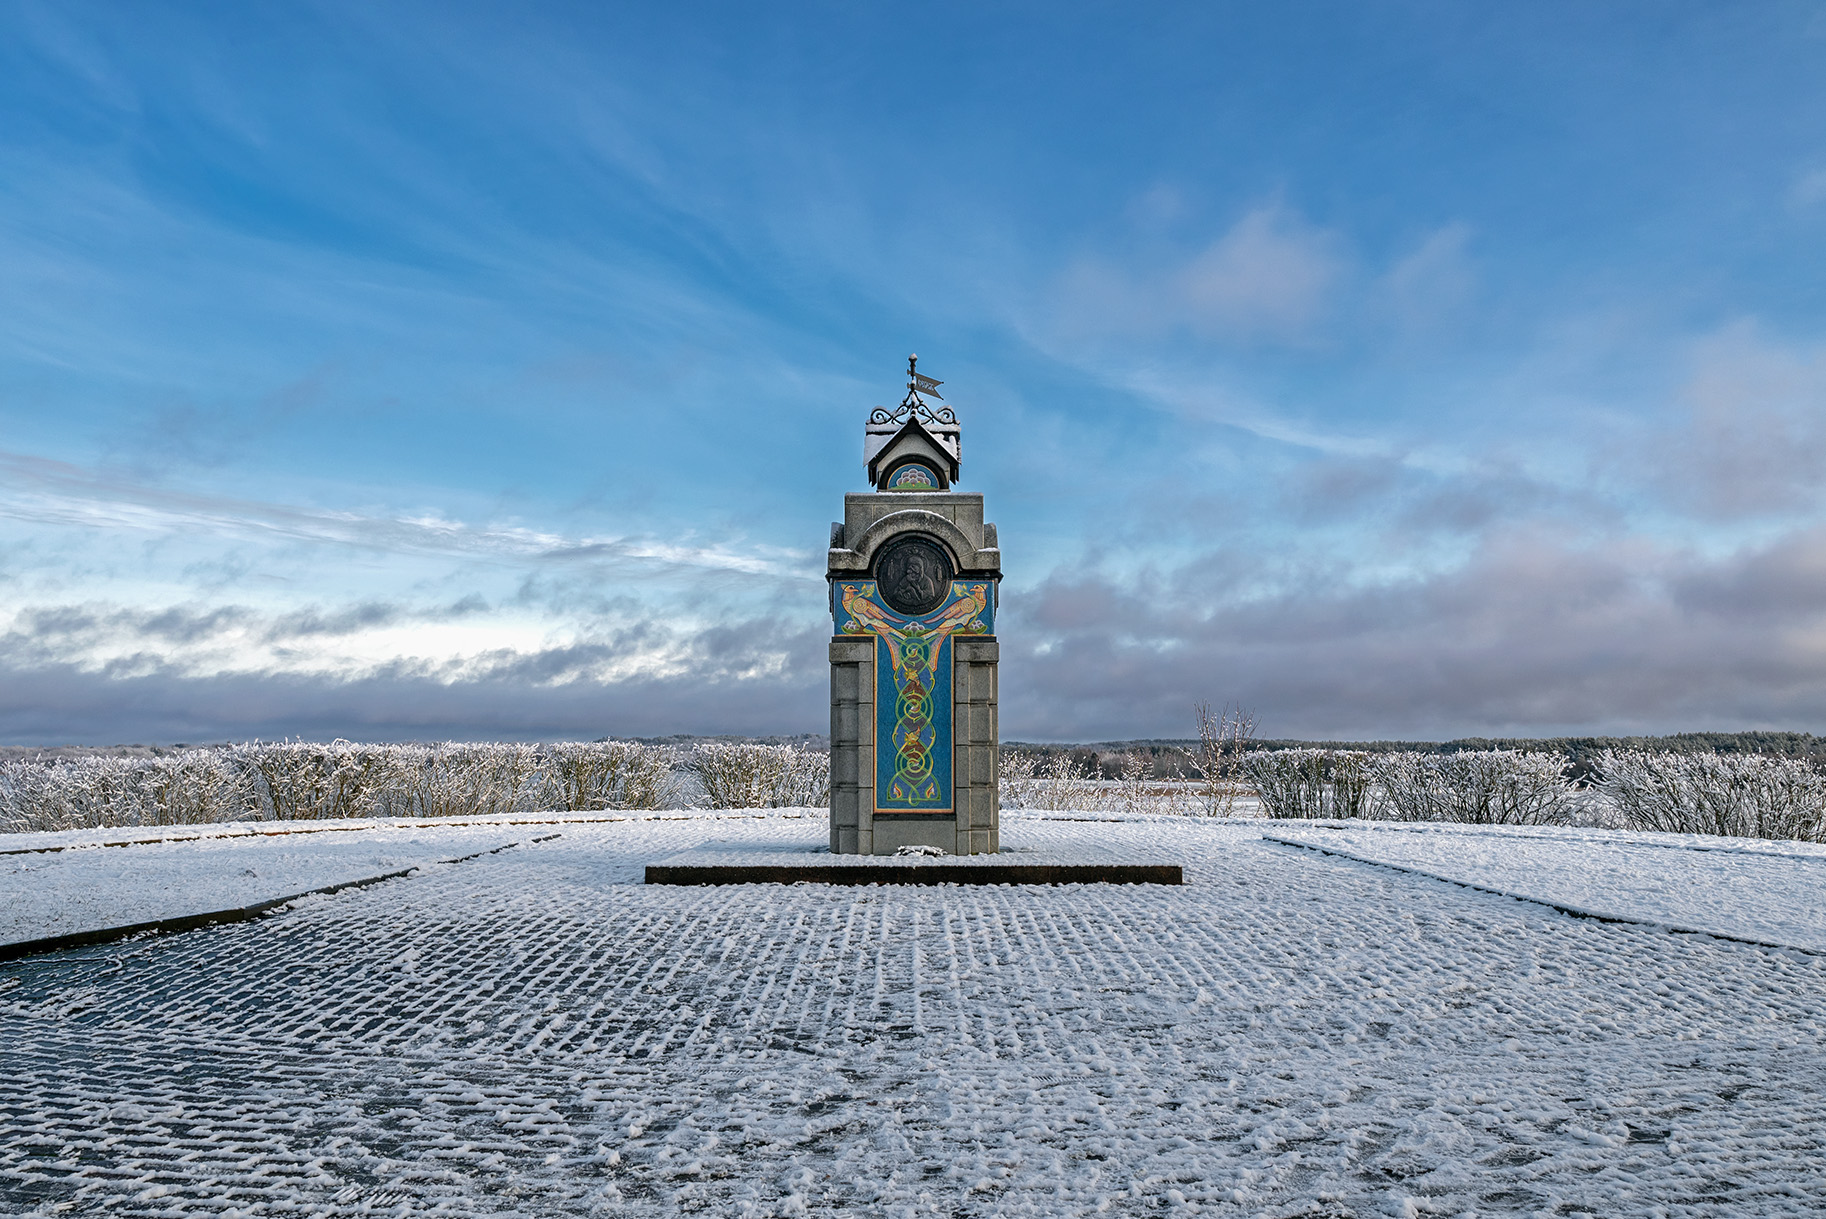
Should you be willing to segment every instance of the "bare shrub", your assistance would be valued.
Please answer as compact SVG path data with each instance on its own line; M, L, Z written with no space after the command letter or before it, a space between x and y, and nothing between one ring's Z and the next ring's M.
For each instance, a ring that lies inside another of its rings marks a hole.
M383 815L433 818L494 815L526 810L537 801L526 799L540 763L537 746L509 743L446 743L431 745L401 745L389 747L374 806Z
M252 786L243 771L214 750L191 750L164 757L82 756L43 761L12 761L0 766L0 825L9 831L191 824L238 819L258 815Z
M786 768L776 807L828 807L830 803L830 753L826 750L792 747L794 755Z
M1032 802L1037 786L1037 759L1035 755L1024 750L1002 749L999 761L999 803L1002 808L1015 809L1037 807Z
M1007 750L1002 757L1001 803L1004 807L1051 811L1091 811L1105 803L1104 786L1091 775L1088 765L1065 753L1045 757L1017 750Z
M815 807L829 805L829 753L786 745L708 743L697 746L691 753L690 764L699 779L710 808Z
M1233 816L1237 798L1248 790L1243 760L1256 731L1256 716L1240 707L1233 709L1227 706L1214 715L1208 702L1196 705L1200 741L1198 753L1190 757L1188 764L1198 784L1198 794L1205 816Z
M1571 819L1564 759L1558 755L1495 750L1446 754L1398 753L1377 757L1369 768L1381 804L1378 813L1396 820L1457 822L1472 824L1569 824Z
M543 746L510 743L369 745L339 740L328 743L260 742L153 757L97 755L0 762L0 830L41 830L253 820L307 820L391 816L435 818L532 811L663 807L679 795L671 749L621 742L573 743ZM792 749L774 797L801 803L828 800L828 757Z
M674 770L675 752L667 748L631 742L603 741L552 744L541 751L539 775L532 802L536 808L575 811L666 808L675 805L679 792Z
M1804 761L1753 754L1686 754L1614 749L1599 754L1594 763L1597 790L1614 803L1631 829L1826 842L1826 777Z
M1263 811L1268 817L1302 819L1363 817L1372 814L1369 756L1363 752L1309 748L1255 752L1243 755L1242 773L1258 793Z
M1123 756L1116 791L1118 808L1126 815L1134 815L1152 810L1151 788L1152 768L1151 760L1138 752L1129 752Z
M407 814L409 779L402 774L401 746L358 744L339 739L327 744L302 742L254 742L230 748L229 757L249 771L264 816L274 820L338 819Z

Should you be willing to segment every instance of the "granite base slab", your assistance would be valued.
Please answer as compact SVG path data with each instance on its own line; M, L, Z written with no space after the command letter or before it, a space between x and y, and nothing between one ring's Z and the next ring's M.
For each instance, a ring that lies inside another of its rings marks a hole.
M813 850L771 849L748 850L705 847L669 857L645 867L645 883L675 885L780 884L808 883L842 885L909 884L1049 885L1072 884L1184 884L1181 864L1137 858L1131 853L1093 849L1065 853L1007 849L992 855L837 855L823 848Z

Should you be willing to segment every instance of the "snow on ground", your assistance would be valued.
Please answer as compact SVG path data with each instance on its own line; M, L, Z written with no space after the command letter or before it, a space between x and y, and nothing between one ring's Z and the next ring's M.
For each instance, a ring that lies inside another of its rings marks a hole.
M234 909L460 858L559 833L576 822L781 817L803 820L807 810L742 810L714 813L688 809L673 813L515 814L444 821L381 817L362 821L250 822L13 834L0 838L0 945Z
M568 822L596 822L783 819L791 821L817 820L822 826L827 813L821 808L730 809L720 810L691 808L660 811L635 810L596 812L559 811L531 813L524 812L441 818L359 818L316 820L220 822L158 826L115 827L0 834L0 856L63 850L74 847L109 846L193 841L219 837L272 837L311 834L339 834L407 830L444 830L482 826L562 825Z
M509 827L477 827L464 829L353 833L332 836L238 837L213 836L194 841L105 849L93 848L0 857L0 944L227 910L410 869L519 842L540 832Z
M1349 823L1323 827L1283 822L1264 828L1264 834L1587 912L1826 952L1826 848L1806 843L1560 829L1422 824Z
M820 821L658 821L564 827L561 838L296 905L262 921L0 965L0 1209L29 1215L109 1209L138 1214L572 1214L1145 1215L1816 1215L1826 1212L1826 957L1587 919L1385 868L1262 842L1263 823L1070 824L1007 816L1004 838L1037 851L1068 851L1087 839L1186 864L1187 886L651 888L637 883L644 863L712 842L791 850L823 835ZM1742 877L1781 861L1731 855Z

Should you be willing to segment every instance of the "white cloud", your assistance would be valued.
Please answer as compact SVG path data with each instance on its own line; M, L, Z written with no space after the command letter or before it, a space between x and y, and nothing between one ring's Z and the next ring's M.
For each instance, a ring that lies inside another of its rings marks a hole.
M1648 451L1656 465L1650 474L1676 502L1705 515L1728 518L1804 510L1817 506L1826 487L1826 345L1786 345L1768 340L1752 321L1732 325L1695 344L1691 375L1682 393L1689 411L1684 426Z
M1280 205L1264 205L1247 213L1222 235L1196 251L1163 265L1142 266L1098 256L1078 260L1053 286L1048 327L1058 343L1121 338L1167 338L1180 334L1246 343L1308 341L1329 310L1346 266L1339 237L1309 224Z
M1580 543L1550 529L1525 527L1492 533L1463 561L1444 569L1378 579L1323 563L1283 571L1272 584L1239 579L1219 550L1137 583L1082 570L1061 570L1035 590L1003 599L1003 723L1011 739L1077 739L1190 735L1195 702L1239 701L1259 713L1267 736L1375 739L1782 727L1817 730L1826 713L1826 534L1814 527L1717 559L1631 537Z
M1187 310L1187 321L1196 331L1215 336L1239 335L1299 338L1322 316L1342 269L1332 236L1307 225L1278 207L1264 207L1248 213L1228 233L1201 252L1177 277L1176 289Z
M0 452L0 470L9 477L0 491L0 516L34 524L187 536L202 532L222 537L354 547L385 552L528 563L595 559L793 579L816 579L812 553L784 548L723 543L692 545L645 536L568 535L509 523L474 523L455 520L436 512L387 516L247 500L153 486L111 478L74 465L28 455Z
M1472 232L1463 224L1451 224L1430 233L1415 249L1398 260L1383 277L1379 286L1397 323L1406 329L1424 329L1441 322L1462 306L1474 291L1476 279L1466 249Z
M1788 193L1788 201L1791 206L1798 209L1805 209L1826 204L1826 168L1820 168L1801 174L1792 185Z

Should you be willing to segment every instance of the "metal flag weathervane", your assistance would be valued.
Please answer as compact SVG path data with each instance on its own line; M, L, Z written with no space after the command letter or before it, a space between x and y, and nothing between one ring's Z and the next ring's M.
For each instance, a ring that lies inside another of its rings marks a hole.
M871 413L869 423L873 428L901 424L917 418L928 426L956 428L957 420L954 410L948 405L932 406L923 399L928 397L943 402L943 398L937 388L944 382L918 373L916 367L918 356L909 355L907 393L897 408L891 409L877 406Z
M936 388L944 382L916 373L917 355L912 353L909 357L909 377L908 388L911 393L936 398L942 401L943 397Z

